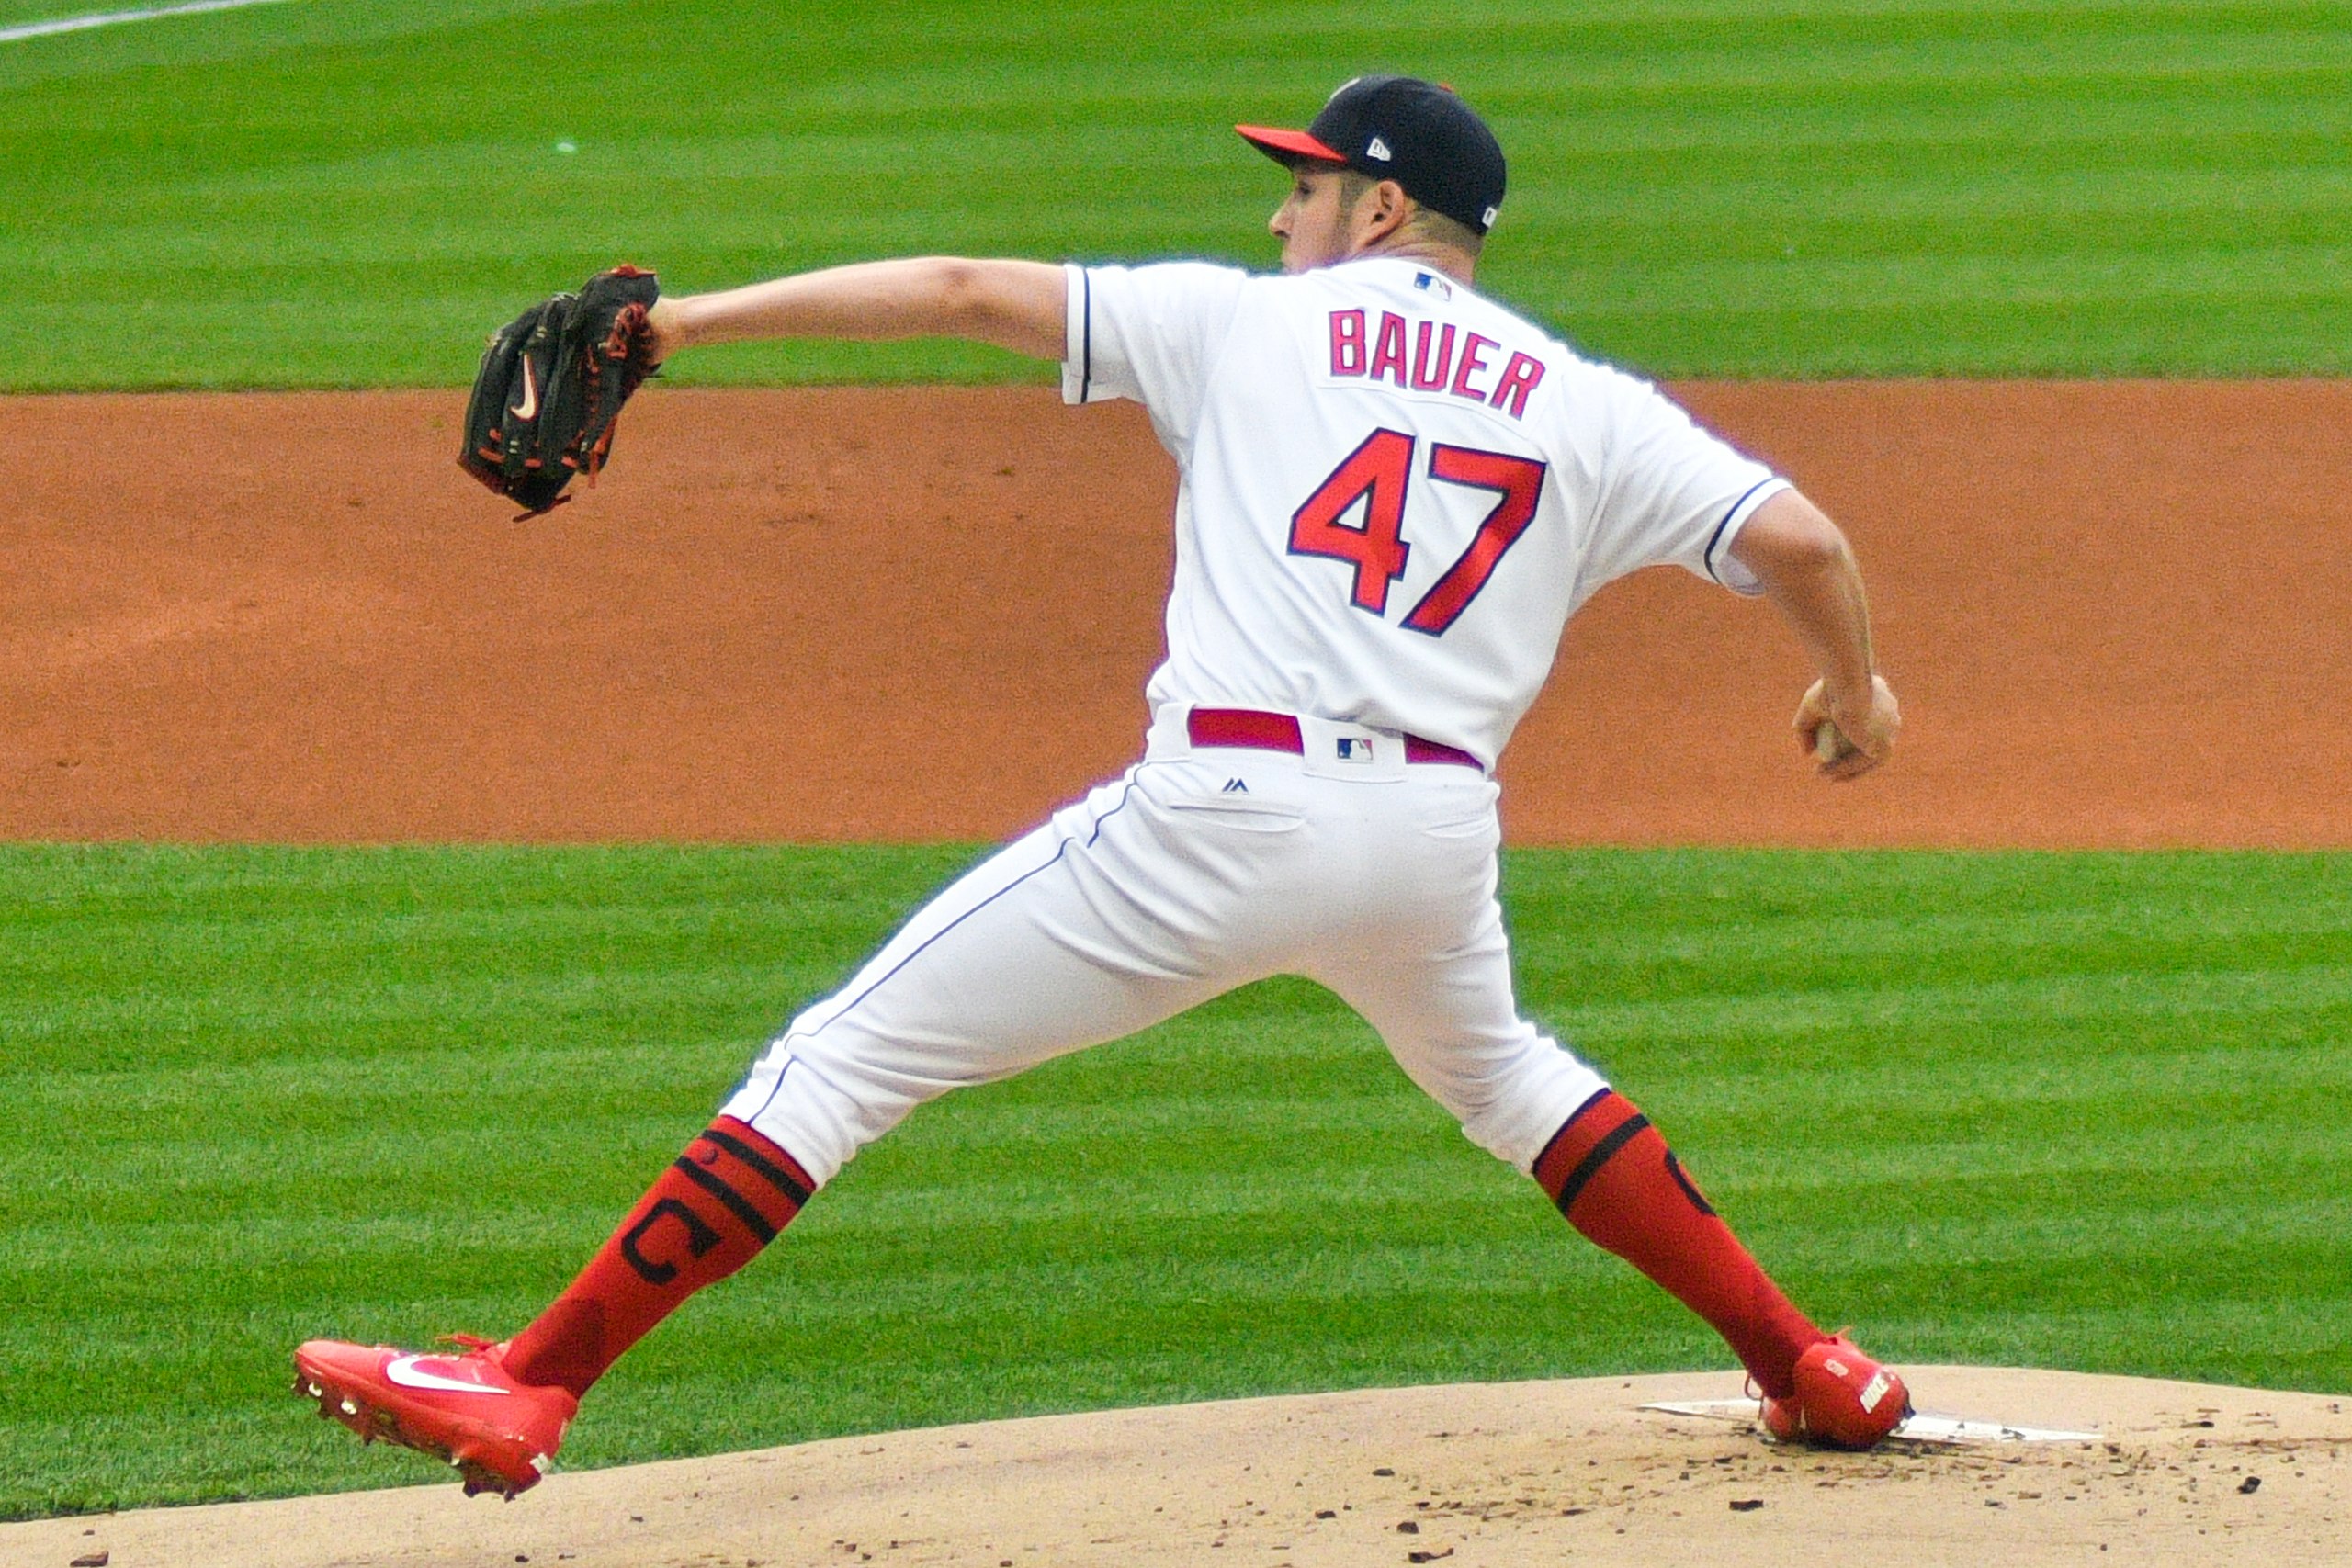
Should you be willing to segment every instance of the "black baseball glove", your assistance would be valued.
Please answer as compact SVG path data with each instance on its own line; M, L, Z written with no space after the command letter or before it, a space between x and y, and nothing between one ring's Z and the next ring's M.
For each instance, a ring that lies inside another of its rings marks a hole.
M526 517L551 510L574 474L594 475L607 458L620 406L655 369L648 312L660 294L655 274L624 265L593 276L575 293L560 293L531 308L490 338L468 403L459 464L492 491L522 503Z

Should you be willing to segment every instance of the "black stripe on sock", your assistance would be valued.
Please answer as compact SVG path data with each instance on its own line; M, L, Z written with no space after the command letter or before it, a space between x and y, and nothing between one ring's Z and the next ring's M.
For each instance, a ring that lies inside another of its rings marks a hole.
M682 1155L673 1163L674 1168L716 1198L739 1218L763 1245L773 1241L778 1231L759 1210L724 1180Z
M1567 1118L1546 1144L1531 1168L1531 1171L1540 1172L1547 1162L1553 1150L1585 1116L1604 1100L1611 1098L1613 1092L1609 1087L1603 1087L1589 1097Z
M1636 1112L1596 1144L1564 1182L1555 1203L1565 1217L1585 1187L1607 1162L1637 1134L1651 1126L1645 1115Z
M797 1210L806 1205L812 1195L810 1189L744 1141L714 1126L700 1135L726 1151L763 1178L791 1201Z

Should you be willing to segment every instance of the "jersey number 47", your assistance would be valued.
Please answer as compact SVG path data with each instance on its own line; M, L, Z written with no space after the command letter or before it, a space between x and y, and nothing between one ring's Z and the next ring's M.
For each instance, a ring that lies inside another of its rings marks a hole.
M1385 614L1391 584L1403 578L1412 547L1403 537L1403 517L1418 443L1409 434L1379 427L1340 463L1293 515L1289 553L1342 560L1354 566L1351 604L1376 615ZM1470 604L1535 514L1547 470L1541 460L1433 442L1428 470L1432 480L1496 491L1499 499L1477 529L1468 547L1416 604L1402 623L1407 628L1432 636L1442 635ZM1360 501L1364 504L1361 526L1340 521Z

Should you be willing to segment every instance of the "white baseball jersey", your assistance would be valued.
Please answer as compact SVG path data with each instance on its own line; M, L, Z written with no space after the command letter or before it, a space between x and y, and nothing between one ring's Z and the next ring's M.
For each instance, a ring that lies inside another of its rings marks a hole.
M1568 615L1600 584L1644 565L1668 561L1744 589L1727 546L1781 480L1709 435L1645 384L1593 363L1473 291L1410 262L1381 258L1279 278L1194 264L1070 270L1067 397L1140 399L1181 468L1176 569L1144 761L977 866L927 904L842 989L798 1015L756 1064L726 1109L787 1150L819 1183L925 1100L1138 1029L1268 974L1302 974L1329 987L1374 1025L1411 1079L1446 1106L1475 1142L1524 1169L1604 1079L1517 1011L1497 886L1498 786L1483 772L1379 741L1414 736L1493 761L1546 676ZM1296 754L1192 732L1194 707L1272 711L1299 721Z
M1744 592L1756 586L1727 551L1741 525L1786 482L1706 432L1647 383L1580 356L1542 329L1431 269L1406 259L1363 258L1295 276L1270 276L1200 263L1069 269L1066 400L1137 400L1180 467L1175 576L1166 620L1168 656L1148 687L1150 704L1236 706L1355 722L1456 746L1491 765L1546 678L1569 615L1603 583L1644 566L1670 562Z

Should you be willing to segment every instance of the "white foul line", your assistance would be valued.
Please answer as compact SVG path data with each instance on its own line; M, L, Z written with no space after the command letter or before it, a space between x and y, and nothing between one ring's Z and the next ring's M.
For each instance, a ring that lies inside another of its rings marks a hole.
M149 8L79 16L0 28L0 43L164 17L222 10L257 5L279 3L279 0L185 0L181 3Z

